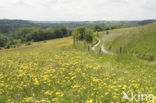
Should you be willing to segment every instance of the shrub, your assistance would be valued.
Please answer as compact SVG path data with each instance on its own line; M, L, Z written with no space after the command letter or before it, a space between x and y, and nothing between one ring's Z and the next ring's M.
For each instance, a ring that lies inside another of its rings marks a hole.
M11 45L8 45L8 44L3 48L7 49L11 48Z
M29 46L27 45L32 45L32 43L30 42L28 42L24 45Z
M106 32L107 36L109 33L108 29Z
M149 61L154 61L154 56L152 55L149 56Z

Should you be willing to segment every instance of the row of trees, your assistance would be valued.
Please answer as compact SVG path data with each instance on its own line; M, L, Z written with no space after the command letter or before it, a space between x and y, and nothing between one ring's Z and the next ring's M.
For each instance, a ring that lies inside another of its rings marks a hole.
M47 40L49 39L60 38L65 37L71 35L71 31L70 30L69 32L65 26L61 26L59 27L55 29L54 29L50 27L44 29L39 27L27 27L21 28L16 32L14 34L14 38L19 39L23 40L22 41L22 42L31 41L32 41L32 40L36 42L37 41Z
M65 26L61 26L56 28L55 29L50 27L44 28L44 29L40 27L26 27L20 28L17 30L13 32L12 31L12 35L6 36L6 33L4 36L4 34L2 35L1 33L0 38L0 47L7 47L5 48L10 47L7 45L14 45L20 42L21 43L30 41L34 41L34 42L46 40L65 37L68 36L72 35L71 34L71 30L68 30Z
M118 27L114 25L110 26L105 26L103 27L99 25L95 25L93 29L94 29L95 32L101 32L99 31L109 30L117 28Z
M52 28L50 27L44 28L32 26L27 26L29 27L23 27L13 31L10 33L11 35L4 34L0 34L0 47L4 47L8 48L11 46L9 45L14 45L19 44L25 42L34 41L34 42L46 40L51 39L66 37L71 35L72 33L72 31L67 29L65 26L60 26L56 28ZM97 39L97 36L95 32L97 32L105 30L107 30L103 28L105 27L98 26L100 25L95 25L94 27L90 27L82 26L78 27L73 30L73 34L74 42L77 41L85 41L87 43L92 43L93 45L93 40L94 42L96 37ZM113 27L110 28L113 29Z

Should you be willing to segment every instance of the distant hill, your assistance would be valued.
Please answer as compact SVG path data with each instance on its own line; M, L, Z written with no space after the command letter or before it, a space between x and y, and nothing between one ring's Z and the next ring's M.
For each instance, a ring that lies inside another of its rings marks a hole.
M155 22L156 20L152 20L138 21L36 21L20 20L15 20L1 19L0 22L0 33L8 33L16 30L17 29L21 27L36 26L45 28L46 27L51 27L55 28L62 25L66 26L68 28L72 29L78 26L92 26L96 25L105 26L114 26L114 25L118 27L124 27L131 26L142 25L150 23Z
M17 28L24 27L33 26L37 26L37 25L31 22L24 20L11 20L3 19L1 20L0 21L0 33L10 33L8 32L13 31L17 29Z
M110 26L115 25L119 27L132 26L143 25L148 24L154 22L156 22L156 20L146 20L140 21L134 20L136 21L52 21L54 22L48 21L32 21L32 22L41 26L47 26L56 27L62 25L64 25L69 28L74 28L78 26L92 26L96 25L105 26Z
M70 22L67 21L63 22L65 21L55 22L43 22L37 21L39 22L33 22L41 26L45 26L43 27L47 26L56 27L62 25L63 25L69 28L73 28L72 29L78 26L92 26L99 25L104 27L105 26L114 26L114 25L119 27L130 26L134 26L138 25L138 21L68 21Z
M156 20L146 20L138 22L139 25L145 25L151 23L156 22Z

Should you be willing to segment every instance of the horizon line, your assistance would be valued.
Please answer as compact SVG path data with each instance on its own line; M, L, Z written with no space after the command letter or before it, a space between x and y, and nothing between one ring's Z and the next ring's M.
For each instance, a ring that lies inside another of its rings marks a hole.
M156 20L156 19L144 19L140 20L136 19L132 20L99 20L101 19L97 20L36 20L22 19L16 19L4 18L0 18L0 20L16 20L27 21L40 22L90 22L103 21L141 21L152 20Z

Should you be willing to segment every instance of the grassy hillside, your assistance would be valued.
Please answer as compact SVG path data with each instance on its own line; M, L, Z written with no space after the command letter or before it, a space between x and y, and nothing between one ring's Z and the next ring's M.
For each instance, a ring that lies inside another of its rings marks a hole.
M156 23L152 23L144 26L136 27L121 29L110 31L110 34L104 38L105 40L105 46L107 49L116 53L120 53L120 48L121 46L122 50L121 52L125 54L132 55L136 57L151 61L156 60Z
M109 102L117 103L126 102L126 100L121 100L122 96L123 96L122 91L124 91L130 95L130 92L133 91L137 94L139 92L149 94L156 94L156 83L155 72L156 63L151 63L135 58L122 55L112 56L105 54L97 55L97 53L93 53L92 51L88 52L83 46L79 45L81 47L78 49L73 49L72 44L72 38L65 38L63 39L50 40L45 42L39 42L29 46L23 46L18 48L6 50L1 50L0 53L0 102L12 103L26 103L24 102L32 103L30 102L39 103L49 103L53 102L62 103L86 103L111 103Z

